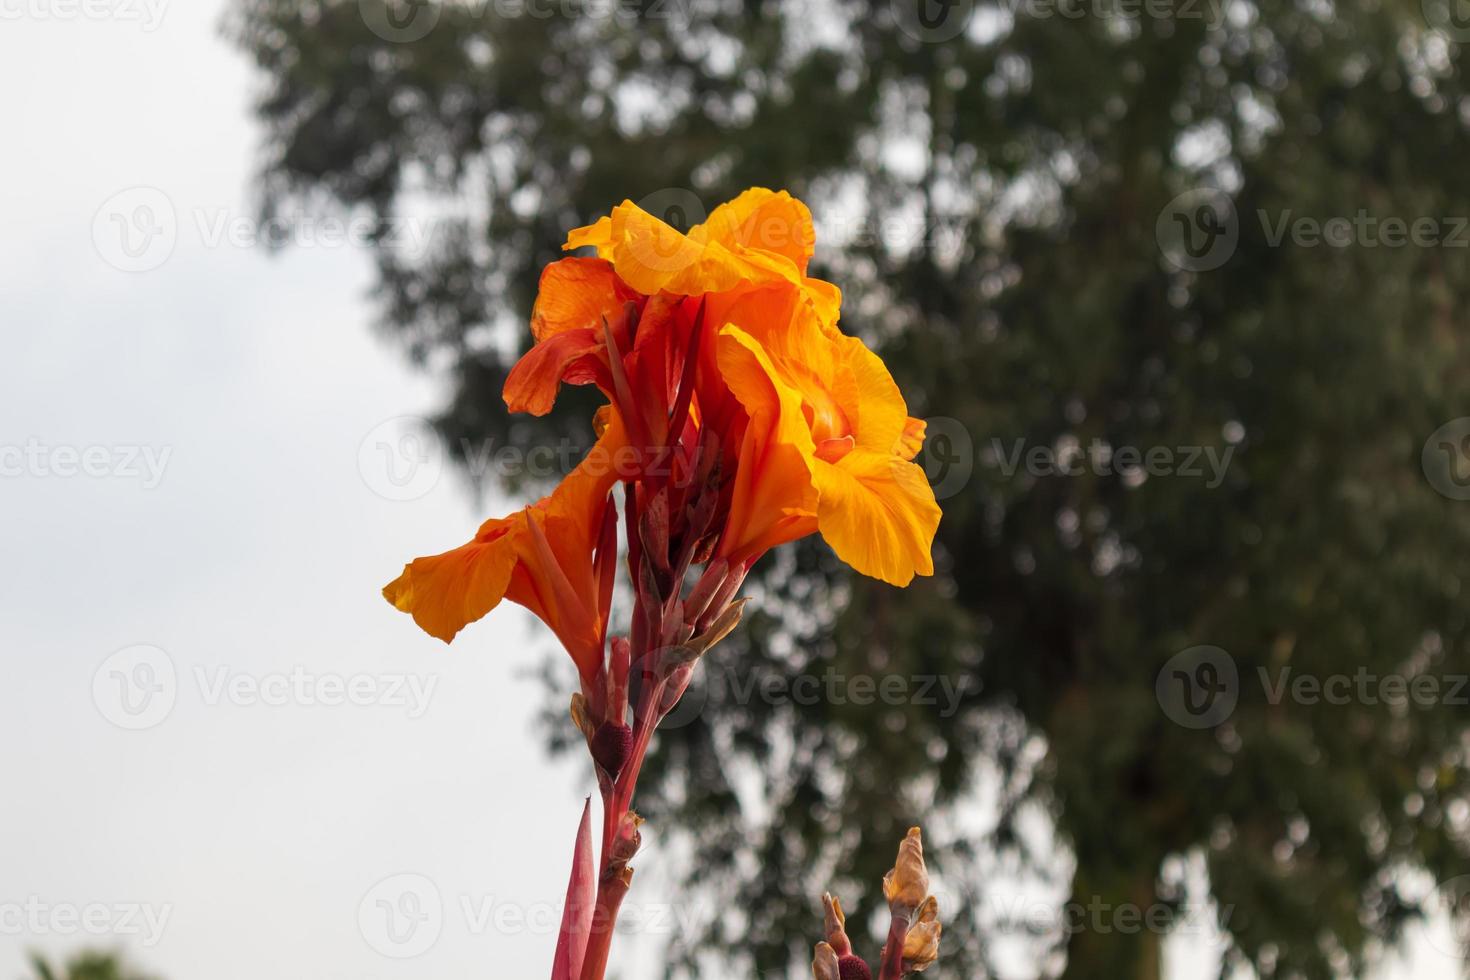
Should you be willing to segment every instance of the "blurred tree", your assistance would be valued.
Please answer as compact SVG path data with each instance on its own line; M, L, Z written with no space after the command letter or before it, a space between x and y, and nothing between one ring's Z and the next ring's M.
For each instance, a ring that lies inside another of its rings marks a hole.
M82 951L72 956L61 970L52 966L46 958L38 953L31 954L31 962L34 973L33 980L150 980L127 966L120 957L112 953L96 951Z
M882 349L919 415L935 416L927 461L945 502L937 576L903 593L844 577L816 544L769 561L743 651L706 666L699 716L665 732L642 807L663 829L690 828L686 901L715 911L672 945L670 975L801 975L817 919L814 896L831 877L867 923L897 828L923 820L951 897L945 975L980 976L1005 930L986 882L1000 869L1069 867L1073 908L1111 907L1114 917L1045 930L1034 953L1044 972L1077 977L1158 978L1160 930L1127 928L1116 908L1128 904L1186 911L1189 861L1203 867L1229 943L1224 970L1246 963L1263 977L1358 975L1419 910L1403 871L1443 878L1467 870L1467 701L1453 679L1469 670L1470 503L1458 499L1457 427L1425 448L1429 434L1467 410L1467 233L1453 221L1470 201L1463 30L1448 3L1241 0L755 1L468 0L444 5L242 0L230 30L263 70L263 205L272 216L334 203L376 221L383 321L416 358L452 373L455 392L439 423L453 446L585 438L588 401L541 421L505 417L498 391L520 345L539 267L557 256L563 235L628 196L681 223L750 184L790 187L819 214L818 273L845 288L844 325ZM959 686L952 712L924 696L865 706L855 684L806 704L766 686L826 674L940 678ZM1357 674L1442 680L1434 698L1279 696L1279 680ZM1431 221L1439 243L1395 237L1388 219ZM442 214L426 247L414 249L416 221ZM1314 241L1307 224L1345 218Z

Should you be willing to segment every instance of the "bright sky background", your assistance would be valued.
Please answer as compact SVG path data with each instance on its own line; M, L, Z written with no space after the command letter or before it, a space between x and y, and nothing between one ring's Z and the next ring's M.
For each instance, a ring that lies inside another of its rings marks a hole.
M357 246L295 247L275 257L216 233L250 226L257 135L249 116L252 69L218 34L223 0L0 0L0 131L6 133L0 258L0 658L10 682L0 686L0 979L20 978L29 948L63 955L83 946L115 946L164 980L249 980L285 976L328 980L484 976L505 980L546 976L583 787L574 762L548 763L532 723L542 690L524 674L545 642L518 608L473 627L451 653L386 606L377 592L406 558L458 544L499 501L474 502L463 480L431 456L401 488L391 481L388 453L401 478L416 446L393 419L432 409L436 387L371 332L370 260ZM1207 941L1170 943L1170 980L1210 976ZM634 895L626 907L655 936L677 926L678 912ZM1453 977L1448 958L1422 941L1411 977ZM629 980L656 976L649 961L622 959ZM306 703L349 690L364 704ZM145 241L140 228L174 231ZM122 252L124 227L137 255Z

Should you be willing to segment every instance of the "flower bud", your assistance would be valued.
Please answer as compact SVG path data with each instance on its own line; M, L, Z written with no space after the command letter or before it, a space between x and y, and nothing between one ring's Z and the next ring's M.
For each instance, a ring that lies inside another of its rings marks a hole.
M827 942L816 944L813 965L813 973L815 980L841 980L840 968L837 954Z
M609 855L609 867L616 872L624 869L637 853L641 845L641 834L639 829L645 821L635 813L629 810L623 817L612 843Z
M938 919L938 904L935 896L929 896L920 908L904 940L902 956L904 974L923 972L937 960L942 926Z
M845 915L839 900L829 893L824 893L822 900L825 912L825 928L827 940L840 957L851 954L852 950L850 940L845 931Z
M921 832L918 826L910 829L900 848L894 868L884 876L884 893L893 913L911 917L928 896L929 879L923 856Z

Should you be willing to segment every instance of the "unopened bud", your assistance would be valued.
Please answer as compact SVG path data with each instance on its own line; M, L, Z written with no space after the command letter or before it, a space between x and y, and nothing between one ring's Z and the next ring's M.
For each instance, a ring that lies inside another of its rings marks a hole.
M724 582L729 570L728 562L722 558L712 560L690 592L685 602L685 614L691 620L696 622L703 616L715 594L719 591Z
M841 980L841 976L838 956L827 942L816 944L812 969L815 980Z
M895 867L884 876L884 893L893 913L911 916L928 898L929 879L923 856L921 830L914 826L900 845Z
M825 912L825 928L827 941L840 956L851 955L852 949L850 940L845 931L845 916L839 899L825 892L822 899Z
M664 486L648 502L639 521L639 528L644 554L649 556L658 570L667 573L670 569L669 551L670 547L670 510L668 489Z

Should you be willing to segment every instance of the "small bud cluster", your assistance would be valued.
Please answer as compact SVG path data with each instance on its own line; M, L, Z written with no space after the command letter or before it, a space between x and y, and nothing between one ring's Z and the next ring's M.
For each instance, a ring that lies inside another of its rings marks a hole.
M890 931L880 959L879 980L897 980L924 971L937 960L942 927L939 921L937 899L928 893L929 879L923 856L920 829L912 828L902 844L894 867L884 877L884 893L890 907L891 919ZM872 974L867 962L855 954L845 928L845 917L839 900L830 894L823 894L826 940L816 945L813 966L814 980L871 980Z

